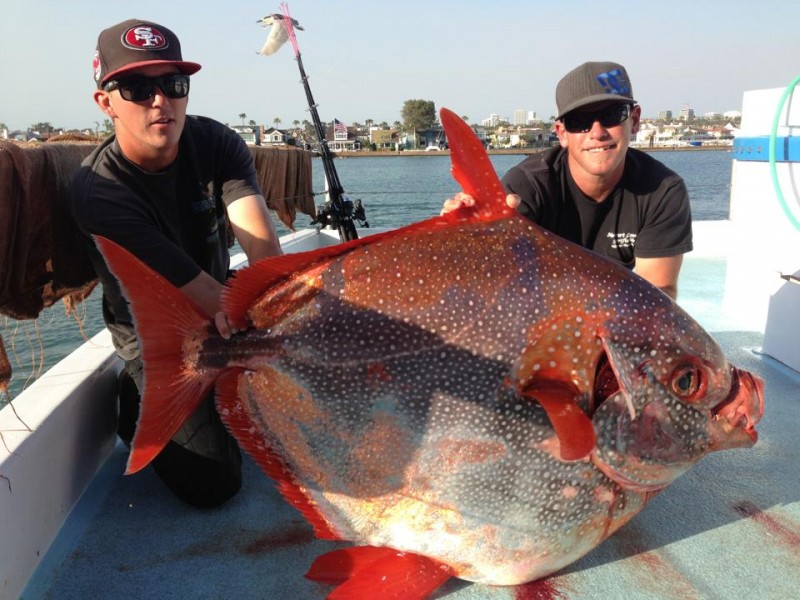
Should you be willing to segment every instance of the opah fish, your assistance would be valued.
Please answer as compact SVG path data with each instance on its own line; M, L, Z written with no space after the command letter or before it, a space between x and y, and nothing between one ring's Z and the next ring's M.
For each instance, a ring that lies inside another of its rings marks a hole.
M144 394L127 472L141 470L162 448L213 385L220 414L242 447L276 480L285 499L301 511L320 538L353 541L359 546L326 554L313 564L309 577L342 583L333 597L375 597L400 589L399 597L422 598L451 576L497 585L514 585L543 577L584 555L638 513L648 500L710 451L754 445L763 408L761 380L730 365L713 339L667 296L635 275L531 224L505 205L504 192L479 141L460 118L446 109L440 114L450 142L454 176L477 206L327 249L263 260L237 273L222 300L229 319L245 332L224 341L203 313L161 277L112 242L98 238L98 244L130 301L145 365Z

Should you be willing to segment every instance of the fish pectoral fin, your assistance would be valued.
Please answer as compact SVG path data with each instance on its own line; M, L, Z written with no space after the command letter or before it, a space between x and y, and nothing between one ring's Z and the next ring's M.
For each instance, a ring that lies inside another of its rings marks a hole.
M546 412L558 439L560 456L565 461L581 460L589 456L596 443L596 436L592 421L580 407L575 400L578 394L578 390L573 384L556 381L537 381L527 387L523 394L539 403Z
M398 551L391 548L367 546L345 548L327 553L317 558L305 576L312 580L341 584L326 597L330 600L359 600L372 597L389 597L401 600L423 600L456 573L452 568L434 559L416 554Z

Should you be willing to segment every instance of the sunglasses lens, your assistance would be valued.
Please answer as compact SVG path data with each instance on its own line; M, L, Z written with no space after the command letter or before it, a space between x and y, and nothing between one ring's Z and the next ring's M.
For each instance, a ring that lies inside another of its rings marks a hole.
M593 115L581 114L568 114L562 118L566 130L571 133L580 133L588 131L591 127L593 122L591 119Z
M122 98L128 101L138 102L146 100L152 97L154 90L153 84L148 80L131 80L122 81L117 85Z
M152 98L157 87L163 92L164 96L173 99L186 97L189 92L189 77L181 74L173 74L155 78L133 77L113 83L108 89L118 89L123 99L134 102L142 102Z
M159 81L159 86L166 97L173 98L182 98L188 95L189 91L189 77L185 75L178 74L162 77Z
M584 133L589 131L596 120L604 127L612 127L621 124L629 118L630 114L630 106L626 104L618 106L609 108L600 112L584 113L571 113L563 116L563 122L566 130L571 133Z

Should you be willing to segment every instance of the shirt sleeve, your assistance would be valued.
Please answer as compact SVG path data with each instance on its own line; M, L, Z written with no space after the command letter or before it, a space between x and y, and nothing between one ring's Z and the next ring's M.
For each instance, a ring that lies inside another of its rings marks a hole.
M637 236L635 247L635 256L643 258L655 258L676 256L692 250L692 220L689 196L684 182L680 177L675 176L664 181L664 192L651 198L654 202L649 203L645 213L642 226Z
M524 171L519 167L514 167L506 173L501 182L507 193L512 193L520 196L521 202L517 209L520 214L531 221L537 223L541 223L542 213L542 203L541 196Z
M241 137L232 130L227 130L222 137L221 152L221 188L223 202L228 205L240 198L252 195L263 195L260 189L253 159L249 149Z

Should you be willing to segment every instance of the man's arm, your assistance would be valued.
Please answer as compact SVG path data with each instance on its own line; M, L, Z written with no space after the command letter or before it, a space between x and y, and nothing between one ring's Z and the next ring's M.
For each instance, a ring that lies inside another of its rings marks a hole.
M277 234L268 212L265 200L261 195L250 195L239 198L227 205L228 217L237 239L251 263L259 259L282 254ZM188 283L181 287L182 291L199 305L208 315L213 317L220 334L227 339L237 331L231 328L226 316L221 312L220 302L223 285L208 274L202 271Z
M227 206L228 216L236 237L250 262L263 258L282 254L277 234L268 211L265 199L260 195L249 195L237 199Z
M210 275L204 271L200 271L198 275L186 284L178 288L190 298L202 309L213 318L220 309L220 296L224 285L220 283Z
M635 272L652 284L660 289L674 300L677 300L678 284L678 278L684 256L680 254L672 257L648 258L636 258Z
M237 239L251 262L267 257L282 254L276 231L269 216L265 201L261 195L251 195L237 199L228 206L228 216ZM224 286L202 270L196 277L180 288L188 296L210 316L216 316L220 309L220 296Z

